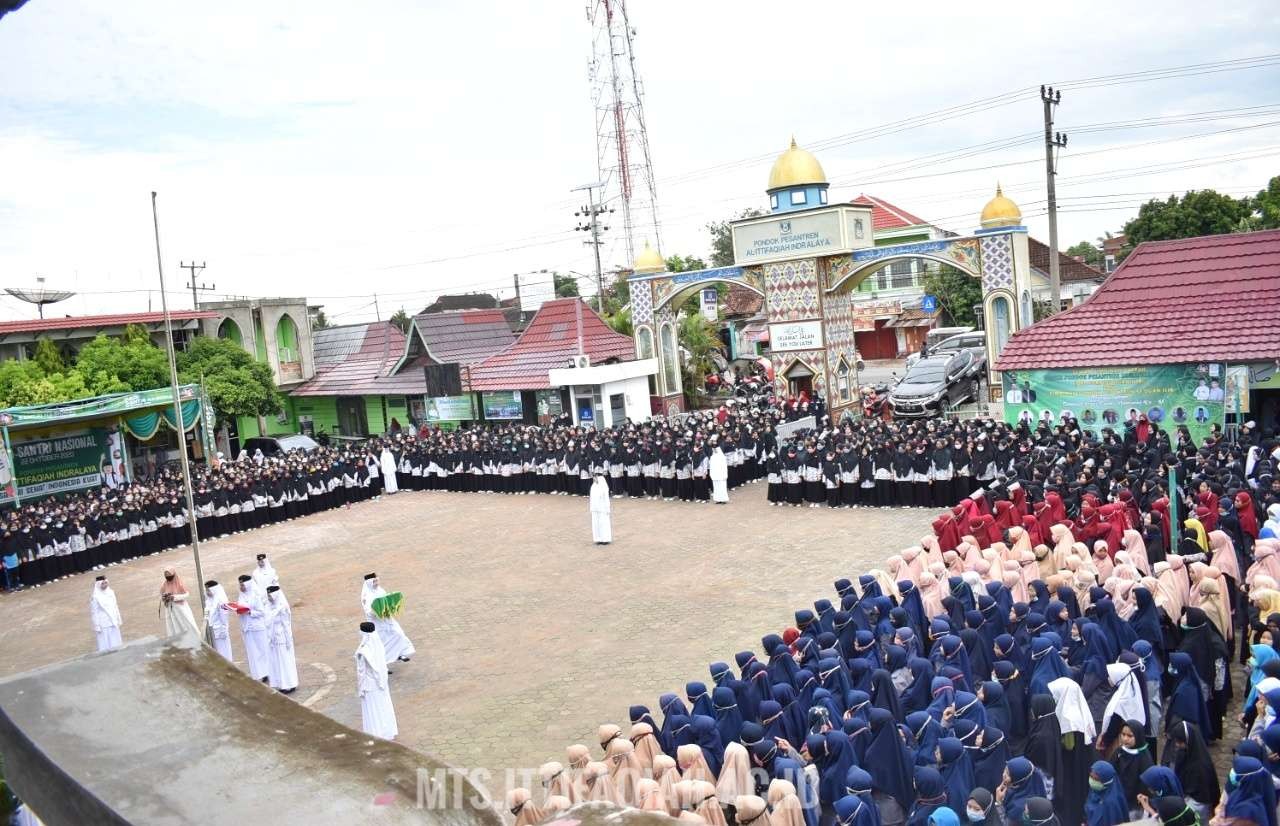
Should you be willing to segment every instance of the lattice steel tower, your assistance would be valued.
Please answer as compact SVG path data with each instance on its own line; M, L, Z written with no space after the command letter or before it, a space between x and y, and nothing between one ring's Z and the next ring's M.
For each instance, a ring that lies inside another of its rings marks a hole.
M589 69L596 123L599 180L606 183L601 204L608 206L616 204L623 217L627 265L634 261L637 249L647 240L655 249L661 249L656 188L643 105L643 86L636 63L634 44L635 30L629 22L625 0L589 0L586 11L593 28L593 54Z

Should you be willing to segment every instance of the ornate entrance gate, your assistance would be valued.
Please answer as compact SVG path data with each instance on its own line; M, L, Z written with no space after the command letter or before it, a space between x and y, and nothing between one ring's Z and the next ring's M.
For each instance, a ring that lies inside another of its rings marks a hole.
M711 282L738 284L764 296L776 393L787 395L800 378L826 399L833 412L857 402L856 381L850 377L850 366L856 363L852 291L871 273L899 260L918 258L950 265L981 281L989 366L1014 332L1033 323L1028 241L1018 207L999 191L980 213L980 228L967 236L877 247L873 240L871 206L859 203L827 205L827 179L816 159L793 143L774 163L768 189L772 213L731 222L736 266L681 273L667 273L660 254L647 248L636 261L635 274L629 280L633 324L639 358L657 357L663 367L658 388L664 413L683 409L676 316L682 296ZM988 384L998 386L998 377L991 373Z

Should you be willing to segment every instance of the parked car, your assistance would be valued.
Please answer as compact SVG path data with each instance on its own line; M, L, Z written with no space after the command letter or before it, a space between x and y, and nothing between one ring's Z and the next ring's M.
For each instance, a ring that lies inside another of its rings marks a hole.
M278 437L255 437L247 439L242 443L242 449L252 455L257 450L261 450L265 456L272 456L292 450L299 449L309 452L320 446L317 442L305 434L296 434Z
M889 402L895 416L908 417L929 417L938 415L947 407L954 407L968 400L977 398L979 375L974 372L975 358L971 350L965 349L954 353L934 355L921 359L911 366L903 378L889 393Z
M971 351L976 359L972 372L977 375L985 368L987 359L986 350L986 339L984 331L976 330L950 336L932 344L926 343L920 354L914 354L908 357L907 362L908 367L924 357L945 354L952 354L965 350Z

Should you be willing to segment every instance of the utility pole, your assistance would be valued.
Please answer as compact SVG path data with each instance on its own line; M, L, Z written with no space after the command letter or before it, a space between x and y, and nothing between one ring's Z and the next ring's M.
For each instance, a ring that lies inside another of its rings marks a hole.
M1055 150L1067 146L1067 135L1061 132L1053 133L1053 120L1054 112L1061 99L1061 91L1042 85L1040 89L1043 106L1046 159L1048 215L1049 223L1051 314L1055 314L1061 310L1061 288L1058 252L1057 212L1055 178L1057 173Z
M590 232L590 240L583 243L594 247L595 270L598 295L598 310L603 317L604 311L604 299L602 269L600 251L602 232L608 231L609 227L600 225L600 215L613 213L613 209L596 203L595 190L604 188L605 182L598 182L577 187L570 191L588 191L588 205L581 207L574 215L585 220L576 226L576 230Z
M166 347L170 377L170 385L173 396L174 423L177 430L177 446L184 489L198 591L202 612L205 608L205 592L200 553L200 541L195 510L192 482L183 429L183 421L173 340L171 315L167 306L158 222L157 193L152 191L151 198L161 300L164 317Z
M210 284L201 284L197 282L196 276L197 270L201 271L207 267L204 261L197 265L194 260L189 264L180 262L180 268L188 269L190 273L189 283L185 286L191 290L193 301L193 309L198 309L198 292L207 292L216 288L216 285Z

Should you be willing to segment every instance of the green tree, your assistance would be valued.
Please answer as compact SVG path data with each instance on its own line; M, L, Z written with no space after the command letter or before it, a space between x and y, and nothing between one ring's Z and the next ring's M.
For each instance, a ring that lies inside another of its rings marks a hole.
M217 412L219 425L239 416L262 416L276 414L283 408L283 397L277 388L269 365L255 361L253 356L230 340L201 337L195 339L186 351L177 354L180 380L185 383L203 382L211 403Z
M666 265L668 272L674 273L697 270L706 269L706 265L702 259L694 256L682 256L677 254L666 257Z
M412 319L402 306L390 319L391 323L403 333L407 334L412 323Z
M1100 267L1102 264L1102 252L1098 247L1087 241L1082 241L1066 249L1065 254L1069 256L1081 259L1085 263L1095 267Z
M575 276L568 274L553 273L553 282L556 296L560 298L578 296L580 295L578 284Z
M36 344L33 360L45 375L60 373L65 369L63 358L57 346L50 339L40 338Z
M1254 216L1256 220L1256 229L1275 229L1280 228L1280 175L1270 179L1266 188L1260 191L1253 200L1252 204Z
M716 332L716 328L699 313L683 315L678 328L678 338L680 345L687 353L684 363L683 388L687 396L692 399L702 389L705 376L717 369L712 354L720 350L720 341Z
M1238 199L1208 189L1187 191L1181 198L1173 194L1165 201L1152 200L1141 206L1137 217L1125 223L1124 230L1129 243L1135 246L1145 241L1155 241L1230 233L1238 230L1242 221L1249 218L1253 211L1252 198Z
M706 227L711 236L711 266L715 267L730 266L734 265L734 256L731 231L730 220L708 223ZM733 220L764 216L765 211L755 208L748 208L739 213Z
M0 363L0 406L6 407L30 404L34 394L33 386L44 376L39 366L33 361L7 360Z
M606 316L605 321L614 331L627 336L632 336L634 332L630 308L620 309Z
M928 268L922 280L922 286L925 293L936 296L950 324L972 326L977 325L973 308L982 302L982 288L979 280L948 264Z
M101 334L82 347L77 356L75 368L83 377L86 384L94 395L132 390L146 390L166 385L169 381L167 355L152 343L145 330L130 332L130 328L123 339L111 338Z
M320 330L328 328L330 324L324 311L323 308L317 307L310 317L311 326L313 330Z

